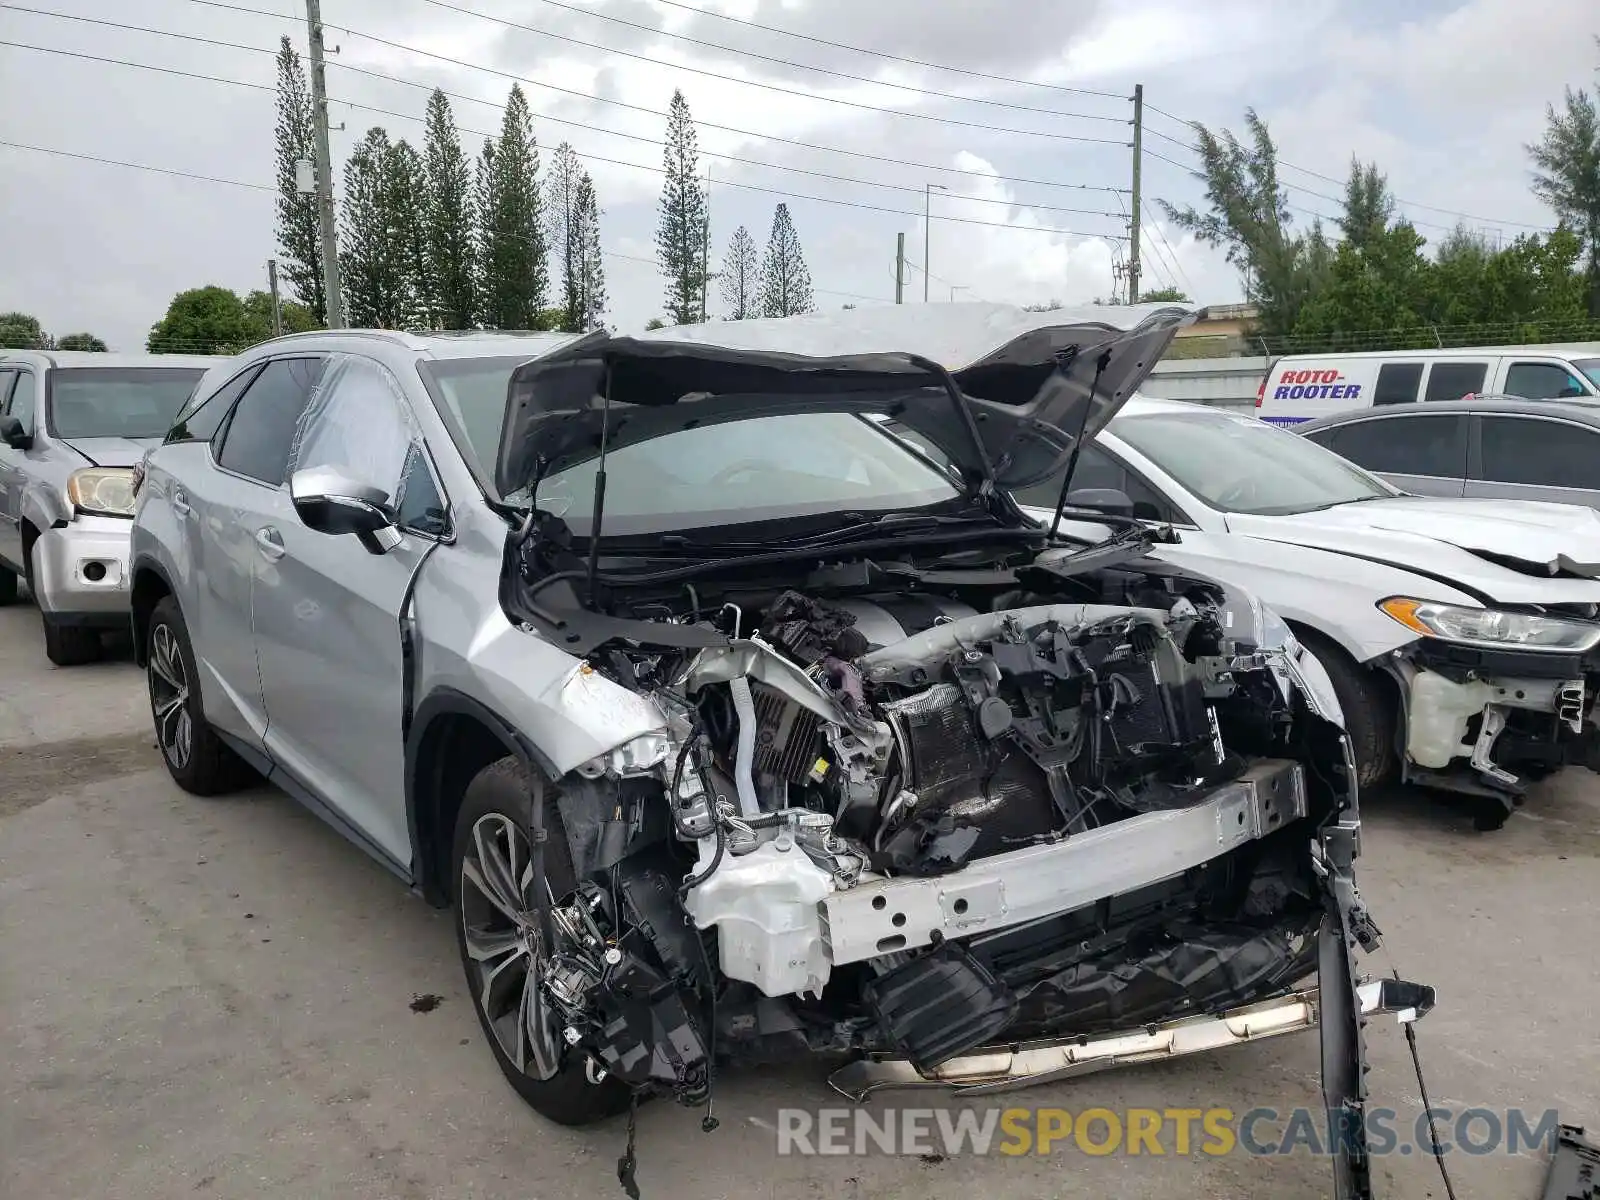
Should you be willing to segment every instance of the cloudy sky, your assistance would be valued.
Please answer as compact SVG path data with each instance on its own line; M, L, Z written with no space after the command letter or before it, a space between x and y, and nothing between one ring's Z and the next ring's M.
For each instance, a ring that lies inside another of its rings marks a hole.
M1460 218L1505 240L1550 220L1529 192L1525 143L1540 136L1545 105L1569 85L1593 85L1600 23L1592 0L1210 0L993 0L982 6L891 0L325 0L335 168L370 125L419 143L427 88L451 92L469 155L496 129L507 88L522 79L543 148L570 140L597 181L613 321L628 330L663 311L653 244L665 109L675 86L688 97L712 180L713 258L741 223L764 245L776 202L789 203L823 308L893 302L896 233L906 234L909 302L922 302L926 265L930 299L1083 302L1112 293L1114 264L1126 259L1132 85L1146 87L1144 286L1174 284L1207 304L1240 299L1232 268L1169 227L1155 200L1198 201L1186 121L1233 127L1253 104L1277 136L1297 221L1332 212L1351 153L1380 163L1418 228L1436 239ZM32 311L55 334L87 328L120 349L137 349L175 291L212 282L243 291L265 285L265 260L273 254L273 50L284 33L306 50L301 0L6 0L1 7L0 131L0 149L0 310ZM65 156L110 159L212 178L187 179ZM924 264L924 186L933 184L930 254ZM113 28L43 11L144 28Z

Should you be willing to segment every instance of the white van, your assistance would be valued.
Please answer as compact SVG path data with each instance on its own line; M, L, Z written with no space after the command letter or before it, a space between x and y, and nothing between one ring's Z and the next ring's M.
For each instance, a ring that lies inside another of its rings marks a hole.
M1295 356L1282 357L1270 366L1256 397L1257 417L1277 425L1289 425L1350 409L1417 401L1456 400L1478 394L1514 395L1530 399L1600 398L1600 344L1582 344L1467 348Z

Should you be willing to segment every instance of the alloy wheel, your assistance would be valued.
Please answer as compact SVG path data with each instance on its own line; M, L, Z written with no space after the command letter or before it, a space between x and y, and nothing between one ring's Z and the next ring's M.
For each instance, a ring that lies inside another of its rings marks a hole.
M176 635L170 626L158 623L150 633L149 684L158 741L163 754L173 768L181 771L188 765L193 751L193 722L189 704L190 690L183 658Z
M561 1045L554 1010L540 983L542 964L546 961L536 910L530 898L532 867L528 837L508 816L488 812L473 825L471 840L461 860L460 916L475 998L505 1057L523 1074L538 1081L553 1078L561 1068Z

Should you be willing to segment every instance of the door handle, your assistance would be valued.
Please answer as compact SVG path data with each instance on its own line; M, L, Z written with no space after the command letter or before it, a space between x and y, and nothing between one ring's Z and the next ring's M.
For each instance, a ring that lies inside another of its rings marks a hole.
M192 512L192 508L187 499L186 494L181 487L173 487L171 494L171 503L173 510L183 517L187 517Z
M275 561L281 558L285 552L285 547L281 540L281 536L275 528L268 526L257 531L255 538L259 551L269 560Z

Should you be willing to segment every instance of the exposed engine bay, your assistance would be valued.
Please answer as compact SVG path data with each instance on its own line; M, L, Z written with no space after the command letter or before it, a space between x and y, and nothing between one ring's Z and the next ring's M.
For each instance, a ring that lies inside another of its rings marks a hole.
M775 1060L818 1051L897 1055L926 1072L976 1047L1128 1028L1278 996L1318 968L1318 935L1330 905L1312 845L1320 828L1354 812L1343 732L1305 691L1290 649L1258 646L1260 609L1230 601L1221 588L1143 557L1137 540L1097 570L1068 569L1069 555L1052 551L1015 566L945 572L951 584L883 591L870 564L842 561L809 569L798 587L744 581L623 597L629 639L594 640L579 671L600 674L660 705L666 732L653 745L624 747L565 780L556 803L580 882L574 894L554 897L547 987L568 1044L629 1085L703 1102L716 1059Z

